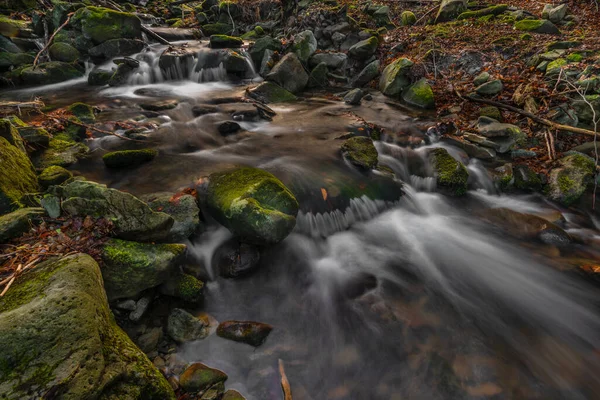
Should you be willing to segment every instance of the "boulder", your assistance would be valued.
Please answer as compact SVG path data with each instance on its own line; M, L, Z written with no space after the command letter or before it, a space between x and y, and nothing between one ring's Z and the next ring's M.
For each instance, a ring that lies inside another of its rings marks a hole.
M70 105L68 109L79 121L88 124L92 124L96 122L96 119L93 107L87 104L81 102L77 102Z
M174 194L164 192L143 196L142 199L146 201L152 210L165 213L173 217L174 223L166 239L169 242L181 242L187 240L198 228L200 224L200 212L194 196L187 194Z
M379 75L380 64L379 60L375 60L365 66L360 72L352 81L352 87L363 87L365 86Z
M102 86L107 85L110 81L115 71L112 71L96 68L89 73L88 78L88 84L91 86Z
M373 142L369 137L359 136L348 139L342 144L341 149L342 154L347 161L356 166L363 169L368 170L375 168L378 163L378 154Z
M149 111L153 111L157 112L175 109L179 103L176 99L166 99L164 100L153 100L145 101L138 104L143 109Z
M11 239L19 237L30 230L33 225L41 220L41 218L44 214L44 210L40 208L22 208L7 214L0 216L0 243L8 243Z
M122 168L135 167L151 161L158 155L158 151L154 149L142 149L140 150L126 150L110 152L104 155L102 159L105 165L110 168Z
M76 181L66 185L63 190L63 210L74 216L84 216L101 217L111 219L114 224L114 232L118 238L141 241L160 241L168 237L174 222L173 218L167 214L160 212L154 212L147 204L130 194L116 190L94 182Z
M526 139L526 135L516 126L511 124L505 123L501 123L494 119L486 116L481 116L478 120L477 125L477 129L480 134L481 135L487 138L510 137L515 137L521 142Z
M52 60L65 62L70 63L74 62L78 60L80 56L79 51L74 47L69 44L59 42L51 45L48 51Z
M460 162L456 160L450 155L446 149L442 148L437 148L430 152L429 156L435 172L435 175L438 187L452 195L457 196L465 194L467 190L467 183L469 175L465 166Z
M349 48L348 53L351 57L360 60L366 60L373 56L378 47L379 43L378 39L373 36L369 38L361 41L360 41Z
M231 74L239 76L244 77L249 70L249 66L246 58L239 53L232 50L229 50L226 55L224 60L223 65L228 74Z
M311 56L314 54L317 49L317 41L312 31L306 30L296 35L294 39L294 43L292 47L292 52L295 53L298 58L302 63L306 64Z
M325 63L328 68L335 69L344 68L346 64L348 58L346 54L342 53L319 53L312 56L309 61L309 66L314 67L321 63Z
M526 165L518 165L514 167L514 187L519 190L528 191L537 191L541 190L542 186L542 181L539 175L532 170Z
M75 164L79 159L84 157L89 152L89 148L82 143L75 142L69 135L62 133L63 134L58 134L49 140L48 148L46 149L34 159L36 166L40 168L44 168L55 165L65 167Z
M558 166L551 171L548 182L547 194L549 198L566 206L570 205L577 201L585 191L590 183L592 183L595 172L595 163L593 158L580 153L574 153L562 158L558 162Z
M248 91L248 95L253 98L262 102L267 103L272 103L287 102L296 100L297 98L295 95L282 87L272 82L263 82L254 88Z
M168 280L169 276L177 272L178 264L185 252L186 246L182 244L156 244L140 243L115 239L111 239L103 245L101 255L103 262L102 274L107 295L110 301L122 298L134 297L147 289L156 287Z
M19 134L23 139L29 148L37 150L47 148L49 147L51 135L43 128L38 127L34 126L26 126L22 127L17 127Z
M38 181L40 185L44 190L51 186L59 185L72 178L73 174L69 171L62 167L58 166L50 166L42 171L38 177Z
M14 18L10 18L0 14L0 35L10 38L12 37L16 37L20 36L21 32L27 30L28 26L29 25L27 21L21 20Z
M483 96L494 96L500 93L503 89L503 85L501 80L495 79L497 80L488 81L482 84L475 89L476 93Z
M22 67L12 71L9 75L9 78L15 83L30 86L47 85L61 82L81 77L85 74L83 71L77 68L72 64L59 61L52 61L44 63L40 63L35 69L31 66Z
M169 315L167 323L167 332L172 339L179 343L184 343L205 338L208 334L207 328L204 322L200 319L182 309L174 308Z
M26 53L13 53L6 51L2 51L0 54L0 72L8 71L28 64L32 64L35 58L33 55ZM0 43L0 48L2 48L2 43Z
M191 275L182 273L178 273L173 275L164 283L159 288L161 294L178 298L189 303L200 303L202 299L204 283Z
M142 39L141 22L139 18L134 14L116 11L107 8L90 6L81 8L77 10L71 19L70 24L74 27L80 29L82 33L86 38L90 39L97 45L112 39Z
M359 88L355 88L355 89L349 91L343 98L345 103L351 105L359 105L363 96L364 96L364 92Z
M308 85L310 87L323 88L329 86L328 77L328 69L327 65L323 62L314 67L311 72L309 76L309 80Z
M219 34L228 35L233 33L233 26L227 23L213 23L209 24L201 25L201 29L205 36L217 35Z
M442 0L437 14L435 20L436 23L451 21L457 17L462 13L467 10L467 0Z
M26 152L22 138L19 133L17 129L13 124L10 119L6 118L0 120L0 136L8 141L12 145L24 153Z
M36 175L32 163L24 152L7 141L4 137L0 137L0 215L4 214L16 209L20 206L20 199L27 193L34 193L38 191L38 184Z
M96 46L89 49L88 53L94 60L101 61L109 60L116 57L129 56L133 54L141 52L144 48L145 44L142 40L136 39L117 38L117 39L108 40Z
M394 97L399 96L404 89L410 85L410 79L408 75L414 63L410 60L405 58L399 58L387 66L384 70L379 81L379 88L382 93L387 96Z
M402 92L402 99L407 103L413 106L425 109L435 109L435 100L433 91L431 87L425 78L423 78L407 88Z
M546 34L560 34L560 30L549 20L538 20L524 19L515 23L515 28L516 30Z
M89 255L77 254L60 259L52 259L41 263L18 278L4 297L0 298L0 345L3 350L0 354L0 396L7 399L27 399L47 397L50 393L64 399L174 400L175 396L169 384L148 359L116 324L108 306L99 265Z
M231 48L240 48L243 44L243 39L236 37L220 34L215 35L211 35L209 40L210 42L210 47L214 49Z
M288 91L294 94L300 93L307 85L309 77L297 56L293 53L288 53L277 63L266 77L267 80L275 82Z
M476 86L480 86L489 81L491 77L491 76L487 71L483 71L485 72L482 72L474 78L473 83Z
M211 174L206 191L206 201L207 207L212 216L237 236L250 243L261 245L276 243L282 240L291 232L295 225L298 208L298 203L293 194L274 176L269 172L255 168L243 167L237 169Z
M248 344L252 346L257 347L263 344L269 334L273 328L273 326L264 323L249 321L225 321L220 323L217 329L217 335L220 337L231 340Z
M561 5L554 7L551 5L546 5L542 13L542 18L549 20L554 23L558 23L562 21L566 17L568 9L568 4L561 4Z
M265 37L258 39L250 48L248 52L255 65L259 68L264 56L266 50L278 51L281 50L281 43L279 40L275 39L270 36L265 36Z

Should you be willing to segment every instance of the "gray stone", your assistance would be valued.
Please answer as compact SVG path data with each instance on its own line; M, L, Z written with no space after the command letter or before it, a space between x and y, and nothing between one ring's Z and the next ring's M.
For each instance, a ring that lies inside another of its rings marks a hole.
M167 330L168 335L174 340L179 343L184 343L205 338L208 334L208 333L205 323L183 309L174 308L168 317Z
M297 56L293 53L287 53L277 64L266 77L267 80L275 82L288 91L294 94L300 93L307 85L309 77Z
M480 95L487 96L493 96L499 94L503 89L503 85L501 80L496 79L496 80L489 81L482 84L475 89L476 93Z
M311 30L307 30L302 32L295 36L294 40L294 44L292 47L292 52L294 52L302 63L307 63L310 57L314 54L317 49L317 41L314 35Z
M392 97L399 96L404 89L410 85L410 79L408 75L414 63L410 60L405 58L400 58L388 65L384 70L379 81L379 89L384 95Z
M467 10L467 0L442 0L435 21L436 23L445 22L452 20L462 13Z
M169 215L175 220L166 241L170 242L180 242L186 240L198 229L200 222L200 212L195 197L187 194L180 195L163 192L144 196L141 198L147 202L152 210L165 213Z
M91 48L88 53L93 58L97 60L109 60L115 57L124 56L129 56L142 51L145 45L142 40L134 39L126 39L120 38L106 41L97 46Z
M29 231L34 224L40 221L44 214L44 210L40 208L22 208L7 214L0 216L0 243L6 243L11 239L16 238Z
M364 67L356 77L352 81L352 87L363 87L365 86L379 75L380 64L379 60L375 60Z
M359 87L348 92L344 97L344 101L346 104L353 105L359 105L364 94L362 90Z
M41 200L41 205L47 213L50 218L56 218L60 217L61 212L60 201L59 197L52 195L45 195Z
M149 307L151 302L151 298L147 296L142 298L136 302L135 310L132 311L129 315L129 319L133 322L139 322L145 314Z
M312 68L321 63L325 63L328 68L335 69L344 68L346 64L348 58L346 54L342 53L319 53L314 55L310 59L309 64Z

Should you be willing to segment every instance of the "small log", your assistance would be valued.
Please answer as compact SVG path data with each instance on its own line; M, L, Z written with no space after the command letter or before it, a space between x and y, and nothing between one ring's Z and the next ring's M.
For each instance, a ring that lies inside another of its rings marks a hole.
M35 100L33 101L24 102L4 101L0 101L0 114L5 115L11 114L15 114L15 113L20 115L22 110L29 110L38 111L46 105L40 100Z

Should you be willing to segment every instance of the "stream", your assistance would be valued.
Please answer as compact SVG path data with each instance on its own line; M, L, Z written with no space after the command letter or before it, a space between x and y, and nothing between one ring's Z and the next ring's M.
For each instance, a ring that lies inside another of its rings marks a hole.
M278 360L283 360L295 400L353 399L390 400L413 399L591 399L600 397L600 304L596 285L569 266L577 259L600 260L600 221L582 211L559 208L536 195L499 195L483 163L470 159L459 149L443 143L429 127L435 125L435 115L418 113L375 92L359 106L350 106L324 92L308 92L296 102L268 105L278 114L270 121L253 118L250 104L242 101L246 88L261 79L252 77L239 82L229 82L220 67L195 72L193 64L178 67L165 81L156 71L160 45L150 51L134 56L146 66L123 87L89 87L84 79L51 86L2 93L3 99L26 100L38 96L48 105L59 107L80 101L102 108L98 124L144 118L156 126L147 136L160 155L152 162L133 169L114 171L105 168L101 158L107 151L148 147L145 143L126 142L110 136L89 140L90 156L69 168L76 174L137 195L178 190L198 184L211 173L236 165L250 165L268 170L282 180L299 199L300 210L294 232L281 243L262 252L259 267L253 274L234 280L218 277L214 257L216 249L232 237L229 232L212 221L188 243L188 264L207 280L204 304L200 311L219 321L234 319L261 321L275 327L265 343L257 348L214 336L178 347L178 355L187 361L204 363L228 373L227 385L254 400L282 399ZM522 239L481 218L486 211L500 208L551 218L576 240L566 246L558 240ZM361 134L369 129L362 120L384 127L386 132L376 144L380 163L393 171L396 179L383 172L360 172L340 157L341 136L351 132ZM455 198L439 193L426 155L428 148L442 146L468 166L470 190L465 197ZM153 112L140 110L139 102L178 101L175 109ZM244 129L240 134L222 136L216 125L232 118ZM216 107L214 111L198 116L197 108Z

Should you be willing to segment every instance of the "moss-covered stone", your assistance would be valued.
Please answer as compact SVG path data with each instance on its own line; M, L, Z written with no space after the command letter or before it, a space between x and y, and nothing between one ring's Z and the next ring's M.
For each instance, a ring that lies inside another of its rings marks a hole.
M205 36L209 36L221 34L225 35L229 35L233 33L233 26L229 24L223 23L214 23L212 24L208 24L202 25L201 29Z
M568 64L567 60L563 58L558 58L548 64L545 71L545 75L548 77L556 77L559 75L560 71L564 66Z
M208 330L206 324L203 320L196 317L183 309L175 308L170 312L167 322L167 333L172 339L178 343L184 343L205 338L208 334Z
M180 384L183 389L188 392L194 392L203 391L215 385L223 382L227 379L227 375L223 372L219 370L211 368L201 363L196 363L188 367L180 377Z
M407 88L402 92L402 96L403 100L409 104L420 108L427 109L435 109L435 100L433 91L431 87L425 78L423 78Z
M238 392L238 391L230 389L225 392L221 400L245 400L247 399Z
M548 20L539 20L525 19L515 23L515 29L517 30L531 32L547 34L560 34L560 30L553 23Z
M436 23L451 21L462 13L466 11L467 7L467 0L442 0L437 14L435 20Z
M261 245L276 243L282 240L291 232L295 225L298 208L298 203L294 196L285 185L269 172L255 168L244 167L233 170L211 174L206 192L206 202L211 215L236 235L248 242Z
M10 120L6 118L0 120L0 136L7 140L9 143L25 153L25 149L23 141L16 127L12 124Z
M52 167L45 168L42 172L38 177L38 181L43 189L46 189L50 186L59 185L63 183L73 177L72 173L64 168L59 166L50 166Z
M360 41L351 47L348 52L350 56L359 60L366 60L372 56L375 52L379 44L379 40L374 36L370 37L370 38Z
M6 51L2 51L0 54L0 72L7 71L14 68L33 63L34 59L33 55L26 53L13 53Z
M280 41L270 36L265 36L265 37L258 39L251 47L248 52L256 67L260 67L266 50L279 51L282 46Z
M97 263L88 255L77 254L65 258L49 260L40 264L17 279L5 296L0 299L0 344L3 350L0 354L0 392L5 399L19 399L42 398L52 392L64 399L175 400L175 396L169 384L148 359L116 324L109 309L103 289L102 277Z
M410 80L408 76L410 70L414 64L412 61L406 58L399 58L387 66L384 70L379 81L379 89L384 95L392 97L399 96L402 91L403 90L410 85Z
M17 129L19 134L26 144L28 149L35 149L37 150L47 148L49 145L51 136L44 128L33 126L26 126L24 127L18 127Z
M84 72L71 64L59 61L50 61L52 62L41 63L34 68L30 66L21 67L13 71L6 76L16 84L21 85L46 85L66 81L84 76Z
M35 171L31 162L25 153L21 150L9 143L4 137L0 137L0 215L7 213L19 207L22 196L27 193L34 193L38 191L38 185Z
M460 162L456 160L450 155L446 149L442 148L435 148L430 154L432 164L434 168L438 187L447 191L452 195L459 196L465 194L467 190L468 172L465 166Z
M115 239L111 239L102 247L102 254L103 266L102 271L106 292L109 300L136 296L144 290L158 286L165 282L171 274L175 274L179 263L186 250L186 246L182 244L154 244L140 243Z
M179 274L172 275L166 282L161 285L160 290L161 294L162 294L178 298L189 303L198 303L202 301L204 283L193 276L188 274L178 273Z
M526 165L519 165L514 167L514 187L519 190L528 191L537 191L541 190L542 186L542 181L539 175L532 170Z
M404 26L410 26L414 25L417 21L417 18L415 14L411 11L403 11L401 15L401 25Z
M498 121L502 121L502 116L501 112L497 107L491 106L486 106L488 107L484 107L480 108L479 113L480 116L487 117Z
M40 168L46 168L55 165L63 167L67 167L73 165L80 159L86 156L90 149L85 144L75 142L70 136L65 133L61 133L56 135L49 140L49 147L34 159L36 166Z
M69 111L82 122L88 124L93 124L96 120L95 114L92 106L81 102L72 103L68 108Z
M78 60L80 56L79 51L75 48L69 44L59 42L51 45L49 49L49 53L52 60L65 62L70 63Z
M287 102L296 100L297 98L294 94L273 82L263 82L256 87L250 90L248 94L252 97L266 103L272 103Z
M157 193L144 196L142 196L142 200L147 201L152 210L163 212L172 216L175 221L167 239L168 242L181 242L187 240L198 228L200 224L200 212L195 197L187 194L183 195L179 194L174 195L170 193Z
M23 20L19 20L15 18L10 18L4 15L0 15L0 35L7 37L18 37L22 30L26 30L28 26L28 22Z
M7 214L0 216L0 243L6 243L11 239L16 238L29 231L34 224L41 221L41 218L44 214L44 210L40 208L22 208Z
M276 64L266 77L267 80L274 82L290 92L296 94L300 93L307 85L309 77L303 65L295 53L288 53Z
M102 86L107 85L110 81L115 71L111 71L99 69L95 69L89 73L88 78L88 84L92 86Z
M94 43L99 44L111 39L127 38L132 39L142 39L141 28L141 22L139 18L133 14L129 13L115 11L107 8L99 7L86 7L78 9L71 19L71 25L80 29L84 36L92 40Z
M460 14L457 18L459 20L479 18L486 16L494 16L499 15L503 13L508 9L508 5L503 4L493 6L474 11L467 11Z
M220 323L217 329L217 335L220 337L231 340L248 344L255 347L262 345L274 327L268 324L250 321L225 321Z
M311 30L306 30L296 35L294 39L294 43L292 47L292 52L294 52L298 58L302 63L306 64L311 56L314 54L317 49L317 41L314 35Z
M153 160L158 154L157 150L153 149L143 149L141 150L128 150L109 152L102 157L103 161L108 168L117 168L134 167Z
M558 161L559 167L552 170L549 177L547 192L549 198L566 206L570 205L579 199L593 179L595 171L595 161L590 157L580 153L574 153L563 158Z
M210 35L210 47L215 49L230 48L240 48L243 44L243 39L237 37L226 35L220 34Z
M378 162L378 154L373 142L369 137L359 136L348 139L342 144L341 149L342 154L345 158L347 160L354 165L360 168L369 170L375 168Z

